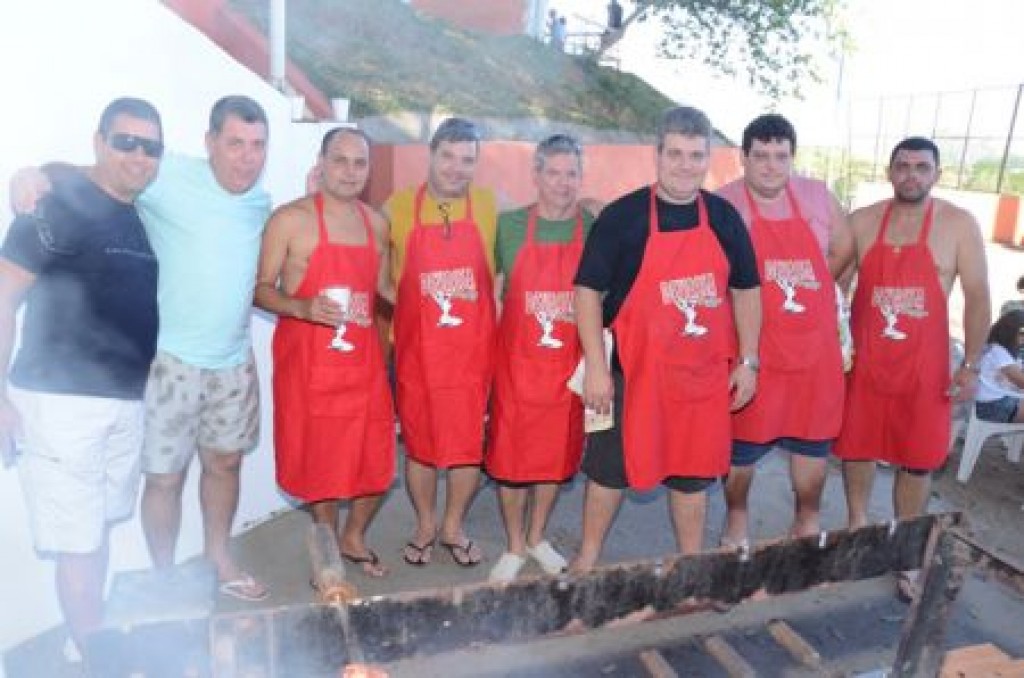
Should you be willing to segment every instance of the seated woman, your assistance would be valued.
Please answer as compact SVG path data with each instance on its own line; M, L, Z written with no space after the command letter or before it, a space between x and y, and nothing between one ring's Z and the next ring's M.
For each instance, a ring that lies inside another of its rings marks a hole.
M1024 412L1020 406L1024 396L1024 370L1016 357L1024 344L1024 310L1015 310L1002 315L991 328L988 338L988 345L979 363L979 380L976 401L976 413L979 419L1003 423L1012 422L1024 422Z
M1004 302L1000 309L1000 316L1002 316L1013 310L1024 310L1024 276L1021 276L1016 283L1016 289L1022 298L1014 299Z

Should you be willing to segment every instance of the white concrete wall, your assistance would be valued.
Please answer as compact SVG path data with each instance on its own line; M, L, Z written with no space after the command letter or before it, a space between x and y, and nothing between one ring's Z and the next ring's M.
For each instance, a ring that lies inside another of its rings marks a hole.
M303 189L305 176L327 125L291 123L289 101L235 61L156 0L37 0L0 3L0 52L7 91L0 113L0 234L9 222L7 179L16 168L58 159L87 164L92 161L91 140L100 112L111 99L125 94L143 97L154 103L163 115L166 141L172 149L201 156L209 109L215 100L228 93L244 93L262 102L271 121L270 153L264 183L278 204L297 197ZM0 542L4 550L0 592L0 652L60 622L52 581L52 564L34 553L16 471L0 469ZM243 529L285 505L273 482L269 386L269 340L273 324L256 317L253 330L263 389L263 437L260 447L246 460L237 529ZM112 541L112 565L115 570L145 567L148 561L137 518L115 529ZM192 556L202 548L195 472L191 475L178 557Z
M987 238L991 238L994 226L999 200L999 194L967 191L944 188L936 188L931 192L934 196L947 200L968 211L976 218L983 232ZM857 186L853 201L852 208L856 209L892 197L892 186L887 182L863 182Z

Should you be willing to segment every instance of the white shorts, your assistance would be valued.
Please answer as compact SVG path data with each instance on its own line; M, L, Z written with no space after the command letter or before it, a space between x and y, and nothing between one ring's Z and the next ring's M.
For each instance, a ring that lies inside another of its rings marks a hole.
M137 499L140 476L140 455L143 425L143 407L141 401L35 392L11 387L8 395L21 417L23 436L18 466L36 548L41 552L89 553L102 546L106 524L131 516Z

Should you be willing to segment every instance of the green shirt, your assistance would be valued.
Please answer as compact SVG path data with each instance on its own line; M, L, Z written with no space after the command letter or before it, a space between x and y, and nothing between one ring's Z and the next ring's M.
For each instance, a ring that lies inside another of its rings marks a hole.
M506 281L512 270L517 256L525 240L526 234L528 208L524 208L502 213L498 216L495 250L495 262L497 272L504 275ZM575 215L567 219L551 221L538 217L536 226L535 237L538 242L568 242L572 240L576 223ZM583 210L583 235L585 239L595 218L590 213Z

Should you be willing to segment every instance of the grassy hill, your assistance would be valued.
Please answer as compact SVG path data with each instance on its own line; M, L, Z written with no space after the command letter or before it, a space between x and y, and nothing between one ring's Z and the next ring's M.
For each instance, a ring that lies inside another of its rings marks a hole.
M515 118L542 118L592 127L650 133L658 114L673 103L638 77L595 64L591 59L562 54L527 36L498 37L467 31L418 12L398 0L289 0L287 20L289 57L304 69L308 77L328 96L345 96L351 100L351 115L357 118L407 111L453 113L476 117ZM268 4L265 0L231 0L231 5L266 33Z

